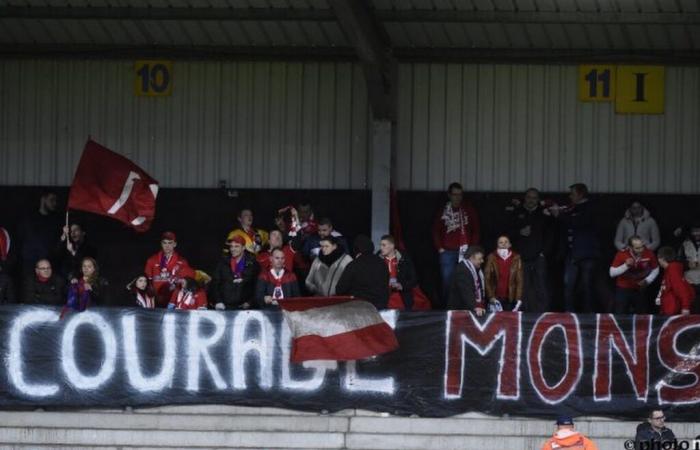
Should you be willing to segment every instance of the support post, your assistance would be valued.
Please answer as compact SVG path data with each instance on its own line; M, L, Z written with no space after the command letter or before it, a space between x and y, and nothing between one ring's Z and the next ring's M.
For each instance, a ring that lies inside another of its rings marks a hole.
M390 194L391 172L392 126L392 121L385 119L374 119L372 123L371 174L372 201L371 216L371 238L377 246L381 237L389 232L390 216Z

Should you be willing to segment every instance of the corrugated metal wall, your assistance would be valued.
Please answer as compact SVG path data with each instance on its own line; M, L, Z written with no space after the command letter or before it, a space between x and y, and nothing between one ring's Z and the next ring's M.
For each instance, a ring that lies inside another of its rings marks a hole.
M88 136L134 160L167 187L215 187L222 178L235 187L362 189L368 186L368 126L369 110L362 68L350 63L220 62L175 62L173 69L173 96L164 98L136 97L133 92L134 70L132 61L69 61L1 60L0 65L0 185L69 185L84 144Z
M642 192L697 193L700 189L700 68L666 67L666 105L664 115L615 115L613 103L582 103L577 100L577 66L427 64L412 64L400 66L397 171L396 185L400 189L423 190L442 190L451 180L461 181L469 191L520 191L532 185L550 191L559 191L575 181L587 182L594 192Z
M360 189L368 187L369 111L362 68L351 63L219 62L175 62L172 98L144 98L133 95L134 75L132 61L1 61L0 68L0 185L69 185L87 135L136 161L167 187L214 187L222 178L234 187ZM399 74L399 112L397 132L397 188L413 190L440 190L452 180L460 180L467 189L481 191L518 191L532 185L547 190L560 190L576 180L588 183L595 192L656 192L685 193L700 192L700 68L666 67L666 112L662 115L615 115L613 103L580 103L576 96L576 66L431 64L401 64Z

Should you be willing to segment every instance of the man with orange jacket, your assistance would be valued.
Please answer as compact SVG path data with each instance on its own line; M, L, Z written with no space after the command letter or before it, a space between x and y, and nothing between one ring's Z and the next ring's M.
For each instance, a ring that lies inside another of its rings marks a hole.
M575 430L573 420L570 416L559 416L556 422L557 429L552 437L543 444L542 450L598 450L596 444L581 433Z

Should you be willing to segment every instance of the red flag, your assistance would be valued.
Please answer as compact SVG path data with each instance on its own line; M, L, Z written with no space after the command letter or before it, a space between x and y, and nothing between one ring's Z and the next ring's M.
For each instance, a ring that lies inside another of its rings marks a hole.
M155 216L156 199L158 191L158 182L139 167L125 157L110 150L91 140L87 141L71 186L68 203L68 209L82 210L114 218L132 227L137 231L143 232L148 230Z
M389 352L398 348L398 342L392 329L383 319L374 306L366 301L351 297L309 297L288 299L279 301L284 317L292 332L292 343L291 362L298 363L309 360L340 360L344 361L361 359Z

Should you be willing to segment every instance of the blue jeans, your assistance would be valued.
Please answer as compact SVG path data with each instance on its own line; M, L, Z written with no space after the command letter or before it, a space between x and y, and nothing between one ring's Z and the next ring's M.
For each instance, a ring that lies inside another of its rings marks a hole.
M565 264L564 282L565 312L576 312L576 300L577 286L580 284L583 295L583 307L581 312L587 313L591 313L595 304L595 281L596 259L591 258L574 261L571 257L567 257Z
M439 254L440 269L441 273L442 285L443 301L447 304L449 293L450 281L452 273L458 261L459 254L459 250L446 250Z

